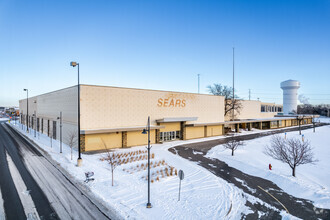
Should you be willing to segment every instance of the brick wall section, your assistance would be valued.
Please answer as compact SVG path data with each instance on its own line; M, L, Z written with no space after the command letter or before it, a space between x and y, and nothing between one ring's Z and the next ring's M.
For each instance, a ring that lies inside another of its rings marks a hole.
M80 134L80 146L81 152L85 152L85 134Z
M181 129L181 136L182 134L181 138L182 140L186 140L186 129L185 125L186 123L185 122L181 122L180 127L181 127L180 131Z
M123 131L125 132L122 132L122 147L125 148L127 147L127 132Z
M160 143L160 130L158 129L156 129L156 143Z

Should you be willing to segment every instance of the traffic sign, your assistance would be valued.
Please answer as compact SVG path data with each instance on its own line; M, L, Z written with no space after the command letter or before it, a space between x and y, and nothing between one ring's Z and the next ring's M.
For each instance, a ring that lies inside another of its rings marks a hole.
M184 179L184 172L181 170L180 169L178 175L181 181L182 180Z

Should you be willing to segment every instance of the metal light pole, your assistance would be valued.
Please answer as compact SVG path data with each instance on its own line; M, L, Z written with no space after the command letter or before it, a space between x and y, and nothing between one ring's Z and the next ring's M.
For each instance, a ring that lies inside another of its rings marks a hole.
M60 119L60 153L62 153L62 112L60 112L60 117L57 117L57 119Z
M77 66L78 68L78 154L77 165L78 167L82 165L81 151L80 140L80 90L79 73L79 63L76 62L72 62L69 64L73 67Z
M150 116L148 116L148 124L147 129L143 129L142 134L147 134L148 132L148 148L147 146L148 154L148 202L146 206L148 208L152 208L152 206L150 202L150 148L151 150L150 141Z
M196 74L198 75L198 95L200 92L200 74Z
M234 60L235 62L234 57L235 48L233 46L233 99L232 108L233 110L232 115L232 119L234 122L235 112L234 114L235 108L235 89L234 84L235 86L234 82L234 78L235 80L234 75L235 77L234 73L234 69L235 71L234 66Z
M27 92L27 114L26 119L27 131L25 132L29 133L28 126L29 121L28 118L28 89L25 89L23 90Z

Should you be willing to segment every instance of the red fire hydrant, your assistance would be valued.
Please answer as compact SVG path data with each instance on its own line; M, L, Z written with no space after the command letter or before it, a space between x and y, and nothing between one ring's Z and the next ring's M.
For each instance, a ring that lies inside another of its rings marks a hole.
M269 170L272 170L272 166L273 165L269 164Z

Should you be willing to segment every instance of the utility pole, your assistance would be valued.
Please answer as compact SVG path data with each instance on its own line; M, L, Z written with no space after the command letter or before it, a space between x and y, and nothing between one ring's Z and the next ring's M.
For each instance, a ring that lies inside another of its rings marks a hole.
M232 107L232 121L234 121L235 111L234 113L235 109L235 86L234 88L235 84L234 82L235 78L235 76L234 72L235 74L234 60L235 62L234 58L235 48L233 47L233 92Z
M200 92L200 74L196 74L198 75L198 95Z
M249 89L249 100L251 100L251 89Z

